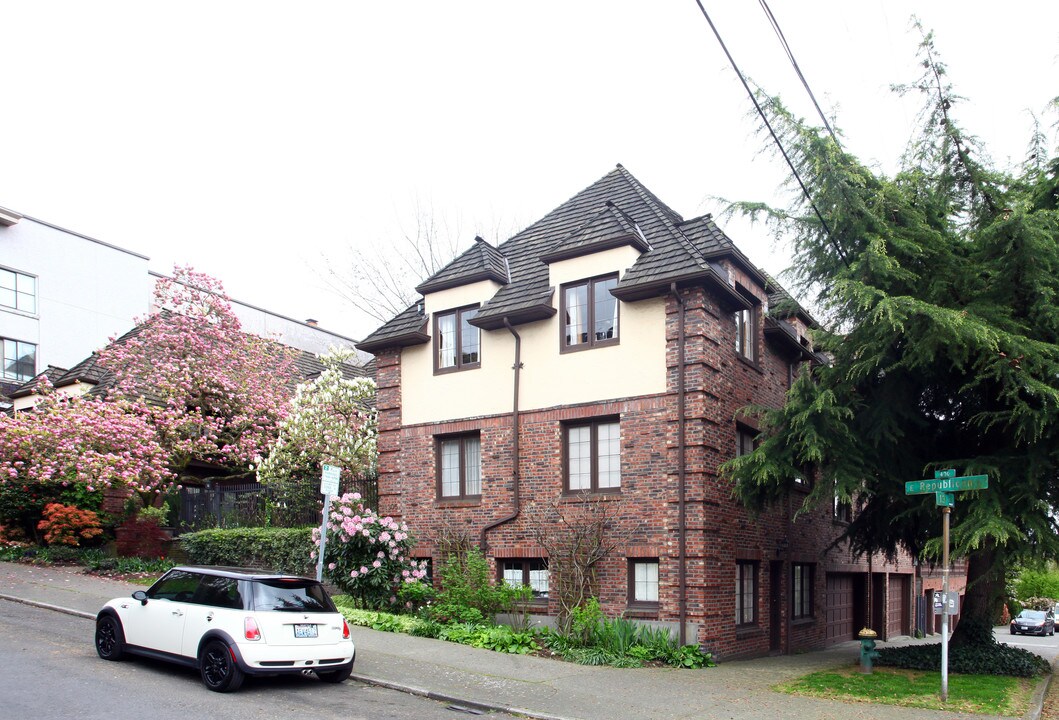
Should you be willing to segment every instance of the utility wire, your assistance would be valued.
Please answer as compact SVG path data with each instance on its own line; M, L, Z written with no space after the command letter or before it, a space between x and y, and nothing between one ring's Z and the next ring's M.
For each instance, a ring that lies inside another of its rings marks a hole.
M818 114L837 147L841 149L841 145L836 135L801 70L778 22L771 10L766 0L758 0L766 16L773 28L793 68L816 109Z
M829 225L819 210L790 157L781 142L767 116L723 40L717 28L710 17L701 0L695 0L702 14L710 26L715 36L749 96L759 116L762 120L791 171L802 191L820 222L831 244L848 269L849 262L845 254L834 238Z

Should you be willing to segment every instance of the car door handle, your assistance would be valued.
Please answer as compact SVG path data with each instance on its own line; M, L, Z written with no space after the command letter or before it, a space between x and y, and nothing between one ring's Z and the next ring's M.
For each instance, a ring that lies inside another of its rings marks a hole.
M171 614L175 616L182 616L183 614L182 610L176 609L178 610L173 610Z

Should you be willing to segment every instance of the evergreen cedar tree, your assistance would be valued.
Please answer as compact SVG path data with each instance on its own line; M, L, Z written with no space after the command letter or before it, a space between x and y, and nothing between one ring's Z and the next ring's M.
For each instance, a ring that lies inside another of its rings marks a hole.
M1059 159L1037 129L1026 162L1015 171L994 168L977 140L962 131L952 114L957 101L928 33L919 48L924 75L898 92L919 94L926 99L919 138L910 145L894 178L875 172L842 150L831 136L793 116L777 99L767 99L767 111L830 230L829 235L803 195L787 211L749 203L734 203L732 210L766 220L776 233L794 239L794 264L789 273L798 288L814 295L829 328L815 335L815 346L832 360L800 375L781 409L749 408L765 421L757 450L724 466L739 498L752 509L781 498L806 465L816 468L817 480L805 506L830 501L832 492L855 503L856 513L845 534L855 551L893 553L901 546L915 556L940 561L941 514L932 495L904 495L904 482L932 477L934 469L955 468L959 475L988 474L989 489L958 494L951 518L952 552L968 558L968 588L954 642L993 642L990 629L1002 603L1005 569L1019 563L1059 556L1056 514L1059 495Z

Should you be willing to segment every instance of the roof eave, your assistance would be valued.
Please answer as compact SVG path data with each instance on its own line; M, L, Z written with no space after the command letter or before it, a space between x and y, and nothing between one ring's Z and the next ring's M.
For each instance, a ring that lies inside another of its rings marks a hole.
M426 343L430 341L430 336L422 331L417 331L371 340L370 338L355 345L358 350L375 354L382 350L395 347L407 347Z
M550 318L557 313L556 309L550 305L536 305L519 309L515 311L482 317L480 314L469 321L469 323L484 330L496 330L504 327L504 320L507 319L513 326Z
M648 282L624 287L620 285L611 291L614 296L624 301L635 301L657 296L669 291L674 282L679 286L686 286L704 282L708 283L719 292L719 298L724 305L733 309L747 309L751 307L750 301L728 284L716 271L709 267L701 268L678 275L671 275Z
M492 280L502 285L507 283L508 279L498 273L491 270L482 270L477 272L434 282L428 281L416 287L415 290L422 295L462 286L485 280Z
M815 353L781 327L765 325L764 332L766 339L771 339L779 342L789 350L793 350L795 355L800 356L799 359L810 361L817 359Z
M581 246L563 248L542 254L539 259L546 264L575 258L624 246L630 246L638 250L642 253L652 249L639 236L634 233L629 234Z

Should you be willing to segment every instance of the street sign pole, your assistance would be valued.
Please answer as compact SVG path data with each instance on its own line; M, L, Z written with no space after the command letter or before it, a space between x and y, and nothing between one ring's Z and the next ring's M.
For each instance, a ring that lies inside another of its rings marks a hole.
M320 542L317 561L316 579L321 582L323 578L323 568L327 537L327 523L332 499L338 492L341 467L323 464L320 492L324 495L322 514L322 520L320 528Z
M950 616L958 611L958 598L949 597L949 567L950 517L955 501L955 492L988 489L988 476L982 475L958 477L954 468L935 471L933 480L910 481L905 483L905 495L935 494L935 505L941 508L943 524L943 555L941 607L942 623L941 668L941 700L946 703L948 696L948 649Z
M941 676L941 702L947 702L948 694L948 658L949 624L948 598L949 586L949 536L951 507L946 506L942 508L942 519L943 523L942 534L943 549L942 588L946 603L942 612Z

